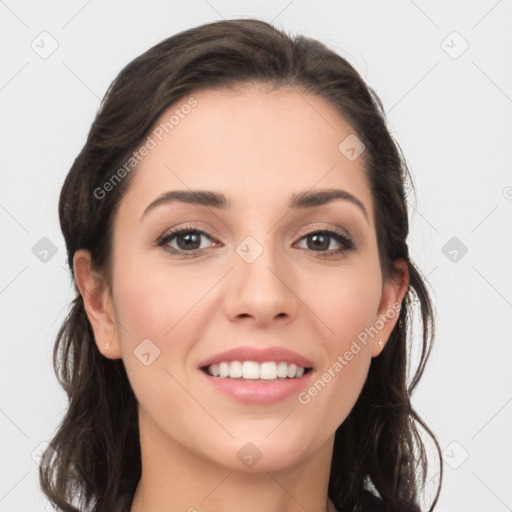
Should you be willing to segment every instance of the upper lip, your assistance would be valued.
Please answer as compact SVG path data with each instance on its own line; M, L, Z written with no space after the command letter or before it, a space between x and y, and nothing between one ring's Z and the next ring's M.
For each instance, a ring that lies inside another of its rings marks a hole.
M293 363L300 367L309 368L313 368L313 363L305 357L287 348L274 346L274 347L259 348L248 346L242 346L219 353L201 362L199 366L200 368L223 362L240 361L252 361L260 363L267 361Z

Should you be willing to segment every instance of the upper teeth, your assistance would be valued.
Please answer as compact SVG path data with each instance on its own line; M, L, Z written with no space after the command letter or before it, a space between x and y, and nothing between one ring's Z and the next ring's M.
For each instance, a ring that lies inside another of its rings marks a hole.
M227 378L261 379L270 380L278 378L296 378L300 377L304 374L305 368L299 367L294 363L289 364L285 362L267 362L259 363L252 361L234 361L230 362L222 362L218 364L213 364L208 367L208 372L215 377Z

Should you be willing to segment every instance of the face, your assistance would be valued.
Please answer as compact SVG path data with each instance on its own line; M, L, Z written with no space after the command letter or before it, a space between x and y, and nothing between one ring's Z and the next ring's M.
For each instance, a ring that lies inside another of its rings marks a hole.
M139 405L140 425L164 446L234 469L250 471L249 457L259 458L256 468L266 470L288 467L331 447L335 431L351 411L364 384L372 357L378 357L397 319L399 305L408 285L405 280L383 282L377 247L373 201L364 166L364 151L358 158L338 145L355 131L327 102L315 96L286 89L269 92L257 87L245 87L235 91L203 91L192 95L197 102L193 108L181 108L186 99L166 111L158 120L145 153L122 200L114 224L112 291L106 295L111 322L88 310L99 350L108 358L122 358ZM212 192L200 205L190 197L191 191ZM161 127L177 109L181 112L167 133ZM307 201L307 197L328 190L342 191L327 197ZM176 190L189 195L172 198L162 198Z

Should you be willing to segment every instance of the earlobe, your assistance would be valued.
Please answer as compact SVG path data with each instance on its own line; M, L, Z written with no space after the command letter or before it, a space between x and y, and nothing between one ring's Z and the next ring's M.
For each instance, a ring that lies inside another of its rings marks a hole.
M373 337L371 357L377 357L383 350L398 320L400 312L402 301L409 287L409 275L407 263L403 259L399 259L394 262L394 268L393 275L384 283L380 302L375 321L375 326L379 333Z
M89 251L81 249L75 252L73 260L75 279L76 284L82 297L85 310L93 331L96 344L100 352L106 357L112 359L119 359L121 356L117 327L112 301L112 296L107 282L103 275L92 267L91 255Z

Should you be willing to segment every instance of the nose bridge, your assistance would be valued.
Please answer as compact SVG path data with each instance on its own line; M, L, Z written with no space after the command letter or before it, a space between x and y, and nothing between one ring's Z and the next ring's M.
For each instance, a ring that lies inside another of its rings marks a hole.
M287 282L291 277L290 267L286 265L282 248L271 232L261 235L247 236L236 246L233 263L234 268L230 275L225 301L226 313L233 319L239 317L252 317L255 322L259 324L270 322L274 319L285 317L290 318L295 315L297 306L296 299Z

